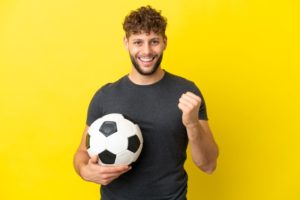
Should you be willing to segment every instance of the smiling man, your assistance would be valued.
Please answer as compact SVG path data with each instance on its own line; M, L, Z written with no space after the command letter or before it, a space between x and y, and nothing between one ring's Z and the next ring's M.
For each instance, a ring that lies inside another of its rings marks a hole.
M159 36L152 32L148 33L135 34L128 38L127 37L123 40L125 40L125 44L130 54L130 57L133 65L139 74L144 75L151 75L155 73L160 66L162 60L163 54L164 49L165 51L166 43L166 38L159 37ZM130 44L129 42L129 38L130 38Z
M132 64L131 72L115 82L107 84L98 90L91 101L88 111L86 125L80 145L74 156L74 166L76 171L84 180L93 182L101 185L101 200L185 200L187 192L187 174L184 168L187 147L189 143L193 162L203 171L210 174L215 170L218 156L218 148L209 127L207 114L204 99L200 91L193 82L170 73L162 69L161 64L163 53L167 45L167 39L165 32L167 23L165 18L157 11L148 5L131 12L125 19L123 26L125 32L124 43L129 53ZM138 161L131 166L102 166L97 163L98 157L89 158L85 145L85 140L88 128L93 121L109 113L120 113L127 117L140 126L144 139L144 146Z

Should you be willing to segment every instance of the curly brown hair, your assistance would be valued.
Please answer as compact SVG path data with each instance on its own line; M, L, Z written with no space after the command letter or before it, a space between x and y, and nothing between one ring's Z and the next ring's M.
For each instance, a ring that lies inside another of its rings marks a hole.
M161 34L164 37L166 37L165 32L167 24L167 19L161 15L161 11L154 10L151 6L147 5L149 6L143 6L134 11L131 11L131 13L125 17L124 23L123 24L123 28L125 32L127 38L132 34L142 33L143 32L148 33L153 32L157 34Z

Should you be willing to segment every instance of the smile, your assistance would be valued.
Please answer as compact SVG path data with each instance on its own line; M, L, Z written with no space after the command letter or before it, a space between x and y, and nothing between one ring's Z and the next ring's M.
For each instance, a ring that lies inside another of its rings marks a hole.
M150 62L154 60L156 56L152 56L154 57L138 57L139 60L143 62Z

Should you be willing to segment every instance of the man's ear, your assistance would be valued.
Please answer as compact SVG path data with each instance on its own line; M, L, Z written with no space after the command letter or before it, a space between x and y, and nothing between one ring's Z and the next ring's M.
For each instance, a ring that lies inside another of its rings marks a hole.
M163 40L165 45L165 49L164 47L165 50L167 46L167 36L164 36Z
M126 49L127 51L128 49L128 42L129 42L127 37L125 35L123 39L124 46Z

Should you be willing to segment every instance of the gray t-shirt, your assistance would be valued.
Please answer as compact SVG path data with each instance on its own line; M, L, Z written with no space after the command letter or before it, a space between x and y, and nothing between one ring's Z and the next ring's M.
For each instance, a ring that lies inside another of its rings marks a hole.
M126 76L113 83L107 84L97 91L90 104L87 117L87 125L91 125L92 122L104 115L111 113L121 113L128 119L139 125L143 134L144 142L143 148L139 158L136 162L132 164L132 169L115 180L106 186L101 186L101 196L102 200L182 200L186 199L187 187L187 175L184 169L184 163L186 159L186 151L188 140L186 130L182 122L182 113L178 106L180 96L185 92L190 91L201 97L202 101L199 113L199 119L207 120L206 106L203 97L198 89L193 82L166 72L164 76L160 81L150 85L136 85Z

